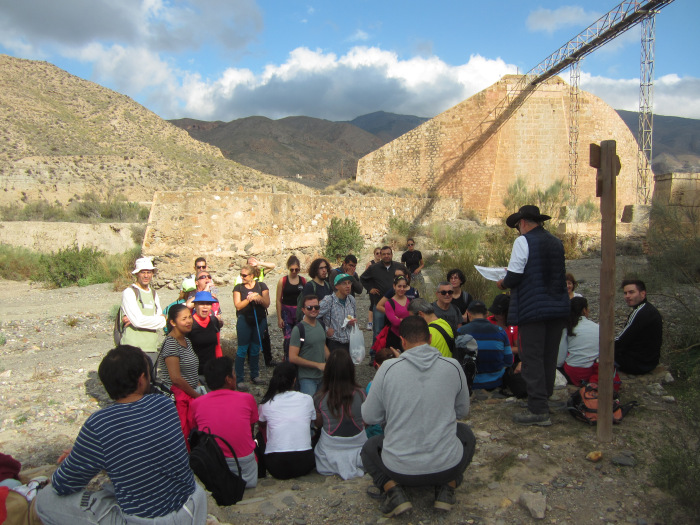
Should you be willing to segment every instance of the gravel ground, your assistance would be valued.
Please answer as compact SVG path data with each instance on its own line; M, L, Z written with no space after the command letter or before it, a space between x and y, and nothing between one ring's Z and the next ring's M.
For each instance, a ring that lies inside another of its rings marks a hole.
M676 522L690 523L670 499L649 482L649 470L655 459L653 448L663 441L667 426L675 424L677 406L667 397L662 384L669 379L664 369L656 375L624 378L622 400L636 400L641 404L615 429L612 443L598 443L595 430L563 413L554 413L552 427L518 427L509 418L519 409L515 400L486 396L472 396L472 409L468 420L478 439L474 461L467 471L465 483L457 490L458 504L449 514L439 514L432 509L432 490L407 489L415 510L395 520L400 523L491 524L529 523L535 521L523 501L531 499L544 507L548 523L573 524ZM0 333L7 341L0 348L0 450L20 460L26 469L48 470L64 448L71 445L83 421L107 400L95 372L102 356L111 346L111 308L121 300L108 284L52 290L24 282L0 281L5 300L0 307ZM369 476L349 481L313 474L293 481L262 480L237 506L218 508L210 497L210 514L223 523L275 523L314 524L337 520L343 523L383 523L377 502L365 494L371 483ZM568 268L583 282L579 291L589 299L596 319L600 261L593 259L571 261ZM227 353L236 347L230 286L219 290L227 322L221 335ZM270 327L276 360L282 356L281 337L271 308ZM365 362L358 367L358 380L364 387L374 372ZM366 323L367 299L363 295L358 302L359 318ZM163 288L159 292L164 305L175 299L175 292ZM616 312L618 323L623 323L628 311L620 299ZM588 462L585 455L594 450L603 452L599 463ZM641 263L640 259L628 258L617 267L624 270ZM261 367L263 379L269 379L272 370ZM269 277L272 294L279 275ZM259 399L264 391L256 386L251 391ZM565 388L555 394L563 400L569 394Z

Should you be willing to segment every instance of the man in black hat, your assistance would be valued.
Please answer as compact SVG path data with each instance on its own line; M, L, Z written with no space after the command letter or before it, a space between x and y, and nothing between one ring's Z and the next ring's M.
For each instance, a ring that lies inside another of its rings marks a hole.
M521 345L522 375L527 386L528 400L527 411L512 418L517 424L547 426L551 425L548 399L553 393L559 342L570 308L565 275L565 258L562 242L543 229L543 222L552 218L542 214L537 206L525 205L506 219L507 226L518 229L520 235L514 243L506 277L496 283L500 289L512 288L511 299L508 314L508 325L518 325Z

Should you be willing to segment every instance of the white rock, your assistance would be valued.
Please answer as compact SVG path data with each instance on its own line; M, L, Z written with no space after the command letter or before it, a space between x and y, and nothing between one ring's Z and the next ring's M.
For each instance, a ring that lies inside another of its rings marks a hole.
M8 378L11 377L12 371L13 370L9 369L5 371L1 373L0 372L0 377L4 377Z
M664 402L671 403L675 403L676 401L674 396L666 395L668 396L662 396L661 398Z
M547 505L546 504L546 496L540 493L524 492L519 496L519 503L529 511L533 518L538 519L544 519Z

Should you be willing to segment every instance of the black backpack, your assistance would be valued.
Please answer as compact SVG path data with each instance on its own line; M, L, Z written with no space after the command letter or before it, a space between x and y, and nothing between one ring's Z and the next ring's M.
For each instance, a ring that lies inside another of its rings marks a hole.
M463 369L468 383L469 393L472 394L474 380L477 373L476 361L478 350L478 345L475 339L469 334L458 334L455 340L455 348L453 352L453 357L459 362Z
M243 478L239 461L231 445L224 439L204 430L192 430L189 437L190 449L189 463L192 470L212 495L219 506L233 505L242 499L246 484ZM236 462L238 469L238 475L231 472L221 449L215 438L219 439L227 446Z
M299 322L299 323L295 325L298 329L300 337L300 342L299 349L300 353L304 345L305 341L305 328L303 324L303 322ZM317 319L317 323L319 323L323 329L325 334L326 329L325 325L321 320Z

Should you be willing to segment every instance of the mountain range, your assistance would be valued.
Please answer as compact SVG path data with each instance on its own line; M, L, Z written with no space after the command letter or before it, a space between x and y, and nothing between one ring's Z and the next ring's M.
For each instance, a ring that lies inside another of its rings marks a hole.
M336 122L309 117L290 117L274 120L263 117L249 117L227 122L211 122L188 119L171 120L173 124L186 130L192 137L220 148L225 157L264 172L286 178L302 177L300 182L313 187L322 187L344 178L354 178L358 159L425 122L427 118L378 111L347 121ZM653 157L652 168L655 173L690 171L700 172L700 120L656 115L654 119ZM638 113L620 110L619 114L636 137L638 127Z

